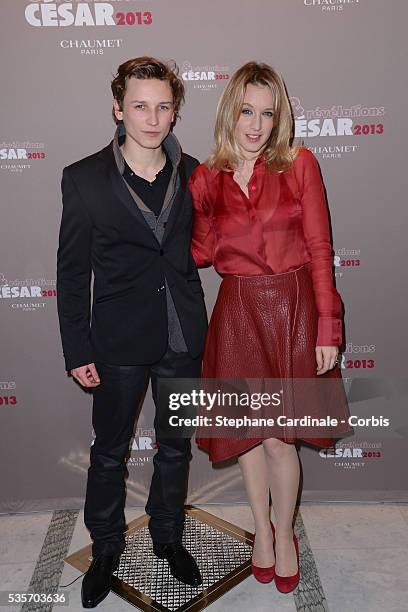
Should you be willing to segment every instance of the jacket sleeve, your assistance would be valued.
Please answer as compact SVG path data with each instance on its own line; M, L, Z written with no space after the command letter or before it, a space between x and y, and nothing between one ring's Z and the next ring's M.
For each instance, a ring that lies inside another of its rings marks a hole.
M311 260L311 272L318 314L318 332L316 346L340 346L342 342L342 302L333 282L333 251L331 243L328 210L324 192L324 188L316 158L311 151L304 149L299 154L302 160L301 164L302 200L303 229L307 247Z
M213 261L213 252L215 244L215 237L211 222L210 215L205 202L208 191L207 182L204 177L205 167L201 164L193 173L189 181L189 187L192 195L193 207L193 222L191 251L197 267L204 267L212 265Z
M90 338L90 300L91 268L91 238L92 224L80 195L67 168L63 172L61 187L63 207L59 236L59 244L57 254L57 305L61 336L66 369L70 370L93 362Z

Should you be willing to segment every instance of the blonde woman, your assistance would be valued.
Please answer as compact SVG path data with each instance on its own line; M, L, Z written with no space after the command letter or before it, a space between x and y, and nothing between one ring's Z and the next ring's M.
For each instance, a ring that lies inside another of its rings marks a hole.
M293 121L289 102L281 76L269 65L249 62L236 71L225 90L218 105L215 129L215 150L209 159L195 170L190 180L194 206L192 253L198 267L212 265L223 278L209 327L202 369L203 378L284 378L331 379L339 392L331 392L331 406L323 393L310 407L298 402L294 408L295 416L334 414L346 423L336 430L337 437L353 432L346 422L349 414L337 360L342 338L342 304L333 282L329 219L318 164L313 154L304 147L291 147ZM209 453L210 460L214 462L237 456L254 518L256 535L252 558L252 572L259 582L269 582L274 578L279 592L291 592L300 580L298 545L293 529L293 519L299 484L299 462L296 443L306 442L318 447L331 447L335 437L310 437L222 438L197 437L197 443ZM273 522L269 516L269 492L272 498Z

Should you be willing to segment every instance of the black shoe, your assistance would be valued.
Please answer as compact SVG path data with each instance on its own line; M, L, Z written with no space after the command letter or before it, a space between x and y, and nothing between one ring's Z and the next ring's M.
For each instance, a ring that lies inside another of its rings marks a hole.
M153 543L153 550L155 555L161 559L165 558L169 563L171 574L177 579L184 583L195 587L202 584L202 578L195 560L185 547L179 542L164 544Z
M84 608L92 608L97 606L108 594L111 588L111 581L112 575L119 565L120 554L110 555L101 554L96 556L93 560L83 579L81 591L82 604Z

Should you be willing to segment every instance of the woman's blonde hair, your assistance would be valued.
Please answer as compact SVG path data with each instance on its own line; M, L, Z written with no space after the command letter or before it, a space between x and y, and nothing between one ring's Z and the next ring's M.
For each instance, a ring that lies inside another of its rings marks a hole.
M291 107L282 77L269 65L252 61L245 64L234 73L219 101L217 108L214 134L215 138L215 150L206 162L207 166L228 171L237 166L242 158L239 148L235 140L235 128L241 112L247 85L251 84L270 87L274 99L274 125L270 137L263 150L266 165L270 170L279 171L284 171L288 169L297 153L299 147L291 147L294 123Z

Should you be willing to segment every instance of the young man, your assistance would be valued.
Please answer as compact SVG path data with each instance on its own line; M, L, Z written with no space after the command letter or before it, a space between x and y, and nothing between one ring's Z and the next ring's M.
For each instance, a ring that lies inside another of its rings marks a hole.
M207 320L201 284L190 250L192 207L187 181L199 161L183 153L172 130L184 97L184 85L173 69L152 57L140 57L121 64L112 83L114 119L118 125L113 141L102 150L65 168L62 181L63 207L57 262L58 311L66 368L83 387L93 389L93 426L96 437L91 448L85 507L85 522L93 540L93 561L82 583L82 602L84 607L95 607L109 592L112 573L125 546L123 531L125 527L124 515L126 459L137 413L150 377L156 409L155 427L168 407L158 400L157 378L182 378L199 377ZM168 560L172 574L181 581L194 586L201 584L201 576L194 559L181 544L191 445L189 438L161 437L156 427L157 452L153 459L154 471L146 508L155 555ZM94 274L92 318L90 314L90 292L91 270Z

